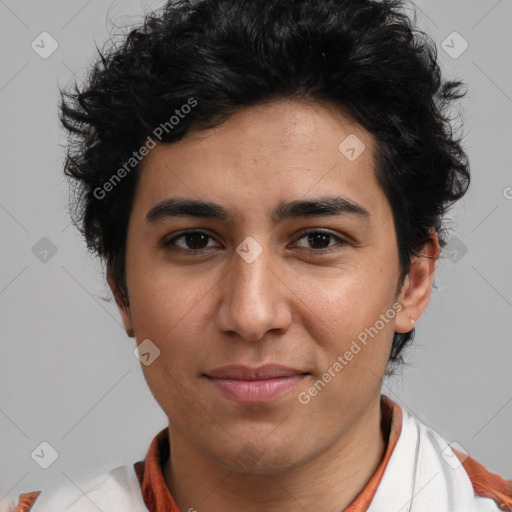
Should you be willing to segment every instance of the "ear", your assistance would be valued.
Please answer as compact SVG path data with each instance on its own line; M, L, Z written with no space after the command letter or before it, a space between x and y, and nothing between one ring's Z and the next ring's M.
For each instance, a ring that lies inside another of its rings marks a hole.
M410 270L404 281L398 300L402 307L401 311L397 315L394 328L396 333L405 333L411 331L416 323L419 319L428 305L434 278L435 267L440 253L440 247L438 239L438 233L433 229L430 230L432 241L425 243L421 251L420 255L412 258Z
M132 322L130 307L126 304L115 279L114 274L111 267L108 267L107 272L107 281L115 299L117 305L122 318L124 328L127 333L128 337L134 337L133 323Z

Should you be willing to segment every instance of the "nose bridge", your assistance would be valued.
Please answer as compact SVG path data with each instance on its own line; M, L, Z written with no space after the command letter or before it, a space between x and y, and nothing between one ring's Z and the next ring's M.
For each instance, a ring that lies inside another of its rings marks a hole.
M246 239L237 248L237 252L234 256L234 263L226 277L222 294L222 301L219 313L219 328L224 331L235 331L243 338L254 341L261 339L268 330L286 328L290 316L287 311L286 302L281 281L277 277L277 271L271 268L276 264L270 251L264 248L253 239Z
M255 248L251 246L251 242L243 242L237 249L237 253L232 270L232 275L230 280L231 292L241 296L236 298L240 304L254 300L264 299L268 301L270 299L269 278L269 274L274 275L271 271L271 258L268 250L262 251L258 254L255 254Z

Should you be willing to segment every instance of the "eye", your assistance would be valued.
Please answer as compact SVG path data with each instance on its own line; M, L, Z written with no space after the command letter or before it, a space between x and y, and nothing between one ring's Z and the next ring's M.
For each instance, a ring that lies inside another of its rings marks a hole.
M208 239L213 240L213 237L202 231L198 231L188 230L170 239L163 241L163 247L171 247L178 252L185 252L191 254L199 254L212 247L207 247ZM181 245L176 242L182 239Z
M177 252L187 253L191 255L198 255L214 247L208 245L208 240L214 240L212 236L203 231L192 230L188 230L177 235L167 240L164 240L162 244L164 248L170 248ZM304 232L297 241L305 240L307 245L308 243L314 247L302 247L313 253L331 252L331 248L337 245L344 245L348 243L343 239L329 231L321 230L316 229ZM331 245L332 241L337 241L337 244Z
M326 252L331 252L330 248L336 245L329 245L329 242L334 240L338 241L338 245L346 245L348 242L336 235L329 231L321 230L310 230L302 234L302 236L298 239L299 241L305 239L307 244L312 244L314 247L304 247L311 252L317 253Z

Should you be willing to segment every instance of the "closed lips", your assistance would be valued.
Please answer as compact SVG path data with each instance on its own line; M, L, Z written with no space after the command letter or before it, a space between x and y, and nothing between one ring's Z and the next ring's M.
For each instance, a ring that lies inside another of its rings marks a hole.
M291 368L280 365L275 365L271 364L253 368L245 366L233 365L220 367L207 372L205 376L216 379L245 380L266 380L276 378L290 377L291 376L308 374L308 372L304 372L303 370Z

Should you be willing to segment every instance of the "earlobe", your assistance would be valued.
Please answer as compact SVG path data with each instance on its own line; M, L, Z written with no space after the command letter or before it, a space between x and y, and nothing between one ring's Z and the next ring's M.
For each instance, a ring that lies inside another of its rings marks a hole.
M406 298L409 292L410 278L408 273L405 278L398 298L397 300L400 305L400 309L396 317L394 328L395 332L400 333L405 333L411 331L414 325L410 320L411 318L409 310L407 308L407 302ZM411 267L412 270L412 264Z
M107 281L115 300L122 318L124 328L126 332L129 337L134 337L133 323L132 322L130 307L126 304L117 284L113 273L111 268L107 268Z
M128 337L134 337L134 331L132 326L131 313L128 307L124 304L122 306L122 312L123 324Z
M404 281L398 300L401 304L402 308L395 321L395 332L404 333L411 331L426 308L429 302L437 259L439 255L440 249L437 232L433 231L431 233L432 239L424 245L420 255L412 258L410 270Z

